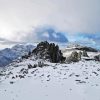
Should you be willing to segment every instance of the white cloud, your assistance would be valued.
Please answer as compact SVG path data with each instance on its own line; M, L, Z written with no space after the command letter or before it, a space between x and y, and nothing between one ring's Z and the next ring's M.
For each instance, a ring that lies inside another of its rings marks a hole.
M55 27L59 30L64 31L70 33L82 32L83 33L93 33L100 32L100 27L99 29L100 23L100 0L0 0L0 37L1 37L17 41L20 41L23 37L27 37L30 33L27 32L30 32L32 29L32 27L37 27L40 25L50 25ZM27 34L24 34L25 33ZM35 40L35 37L34 38Z
M46 31L45 34L44 32L42 36L45 37L49 38L49 35Z

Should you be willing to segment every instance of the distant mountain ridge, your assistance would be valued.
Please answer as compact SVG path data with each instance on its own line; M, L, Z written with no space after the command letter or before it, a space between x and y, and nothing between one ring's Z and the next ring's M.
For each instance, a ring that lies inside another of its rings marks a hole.
M67 48L72 48L73 49L85 51L90 52L98 52L100 50L97 50L97 49L90 46L85 46L75 43L71 44L73 43L69 43L67 46Z
M28 53L28 52L33 50L35 46L30 44L24 44L26 45L19 44L17 45L16 45L11 48L7 48L0 51L0 67L3 67L9 64L14 60L17 59L22 56Z

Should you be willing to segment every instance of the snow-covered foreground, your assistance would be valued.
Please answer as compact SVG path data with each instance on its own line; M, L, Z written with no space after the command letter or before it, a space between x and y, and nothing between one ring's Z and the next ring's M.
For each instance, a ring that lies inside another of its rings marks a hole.
M44 62L45 66L42 68L38 67L34 68L28 68L29 63L30 64L32 65L38 62L30 58L30 59L22 61L24 62L15 63L11 64L9 68L5 69L6 71L1 72L3 73L0 77L1 78L0 87L0 100L100 100L100 64L99 62L91 61L81 61L76 63L66 64L54 64L46 62Z

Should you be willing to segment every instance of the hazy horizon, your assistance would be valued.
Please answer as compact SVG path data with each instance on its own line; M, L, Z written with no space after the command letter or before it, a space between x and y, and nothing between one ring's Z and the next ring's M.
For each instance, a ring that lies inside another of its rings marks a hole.
M10 46L10 45L19 43L23 42L28 43L33 43L38 41L42 41L46 40L51 41L64 43L69 42L75 42L87 44L94 47L99 48L100 42L100 27L99 29L100 23L100 8L99 3L100 5L100 0L41 0L43 1L37 0L8 0L0 0L0 48L5 48Z

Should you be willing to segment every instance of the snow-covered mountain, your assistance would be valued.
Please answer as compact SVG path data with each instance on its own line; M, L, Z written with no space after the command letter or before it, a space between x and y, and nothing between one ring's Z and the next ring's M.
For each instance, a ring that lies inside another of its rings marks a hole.
M0 91L0 98L3 100L34 100L67 100L99 100L100 98L100 84L100 62L94 61L81 61L74 63L69 64L63 63L64 64L56 63L52 63L45 61L41 59L36 60L33 55L32 57L31 57L27 59L23 59L23 61L18 61L11 64L5 69L1 70L0 75L0 86L1 84ZM40 63L41 61L41 65Z
M0 67L6 66L7 65L13 61L13 60L17 59L17 58L22 56L23 55L27 54L28 52L33 50L35 46L34 46L30 44L26 44L22 45L23 44L20 44L16 45L11 48L7 48L3 50L0 51Z
M89 47L90 46L81 45L77 43L67 43L67 48L65 49L73 49L80 50L84 50L88 52L97 52L99 51L95 48Z
M32 54L26 59L25 58L17 60L10 64L6 67L2 69L0 69L0 86L1 84L0 91L0 98L3 100L99 100L100 98L100 73L100 63L99 61L91 60L88 61L84 59L81 59L81 60L77 62L67 63L68 62L60 63L52 63L43 59L39 59L41 58L36 59L36 55ZM91 57L90 54L95 57L96 53L100 54L99 52L91 52L87 52L87 56L88 54L90 58ZM69 51L64 50L68 53ZM39 48L38 46L38 50L40 50ZM42 47L41 44L40 47ZM79 52L79 50L76 51ZM65 51L63 54L64 55Z

